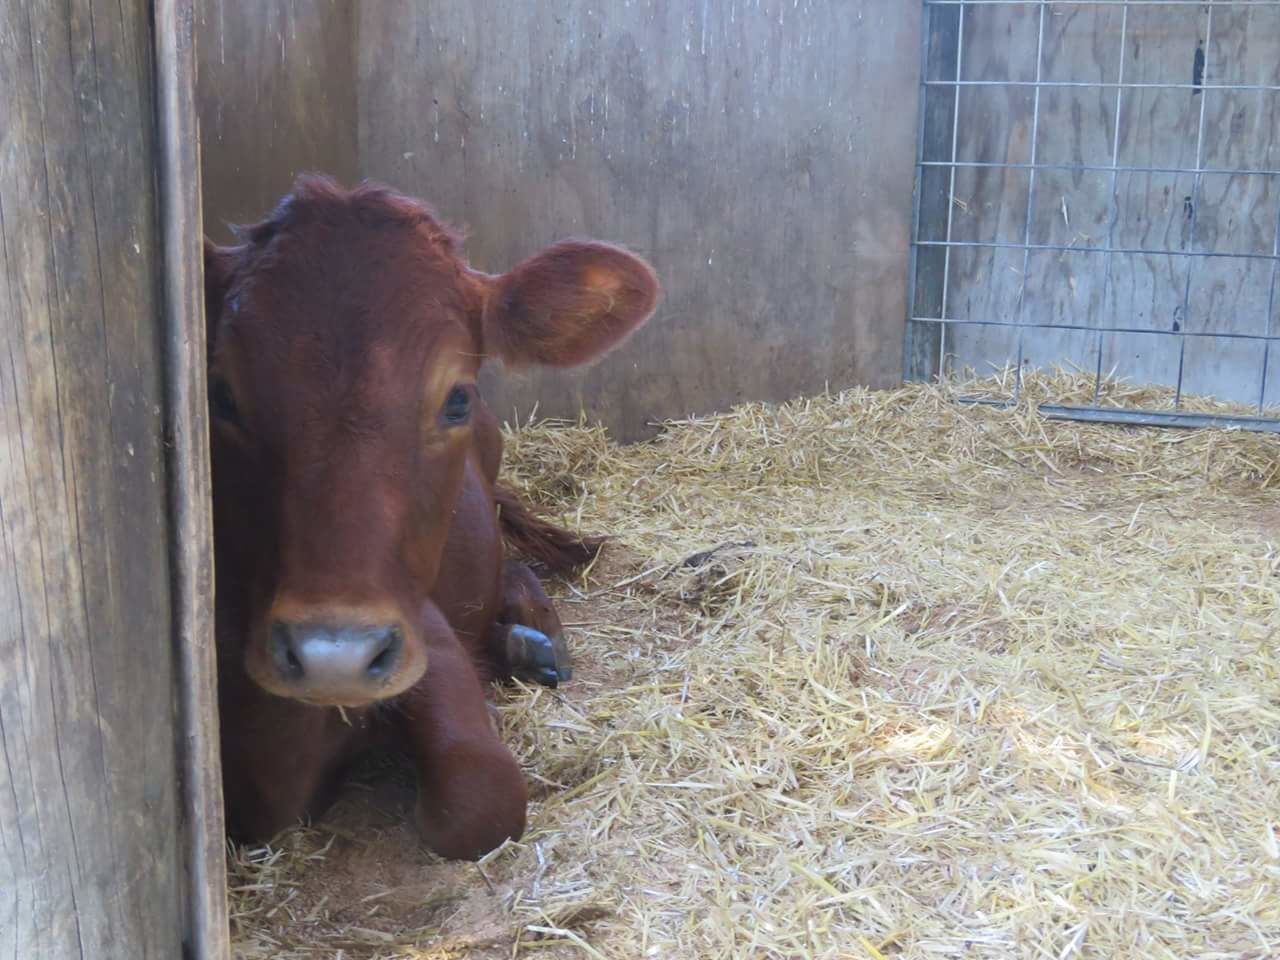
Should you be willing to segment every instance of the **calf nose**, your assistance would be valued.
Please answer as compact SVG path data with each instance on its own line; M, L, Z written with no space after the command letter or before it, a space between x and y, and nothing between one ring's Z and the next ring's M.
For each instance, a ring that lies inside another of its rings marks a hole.
M395 625L367 626L277 622L272 625L270 640L271 658L279 675L299 697L350 703L377 697L379 688L394 674L400 659L403 643L401 631Z

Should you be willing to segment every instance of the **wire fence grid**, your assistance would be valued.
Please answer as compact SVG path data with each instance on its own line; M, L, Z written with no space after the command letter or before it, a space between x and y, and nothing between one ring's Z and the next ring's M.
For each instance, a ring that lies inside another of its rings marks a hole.
M1198 374L1194 392L1224 393L1255 408L1258 417L1236 417L1238 426L1280 430L1280 324L1275 316L1280 275L1280 141L1270 132L1280 110L1280 0L923 0L925 21L907 352L907 377L922 379L947 373L965 359L963 344L987 331L985 363L1001 366L992 345L1018 370L1009 400L1016 403L1029 347L1040 364L1062 361L1050 353L1061 343L1077 344L1071 360L1089 359L1095 387L1089 418L1109 417L1101 392L1119 345L1143 342L1167 356L1161 380L1173 389L1172 408L1151 416L1195 426L1182 409L1188 369L1214 369L1212 378ZM1127 315L1114 268L1118 261L1162 265L1167 277L1152 269L1142 316ZM1124 188L1152 192L1162 183L1169 230L1149 243L1151 203L1127 203ZM957 192L957 179L996 186L998 201L975 214ZM1094 212L1089 225L1072 232L1069 200ZM1212 100L1214 131L1206 137L1206 121ZM1134 423L1132 410L1112 418Z

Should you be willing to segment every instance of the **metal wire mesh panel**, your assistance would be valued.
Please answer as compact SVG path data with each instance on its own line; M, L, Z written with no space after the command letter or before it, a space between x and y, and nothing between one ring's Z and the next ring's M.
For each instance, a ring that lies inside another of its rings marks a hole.
M1094 377L1096 406L1108 407L1098 389L1108 376L1172 387L1167 409L1180 411L1186 394L1207 394L1255 407L1259 416L1280 414L1280 320L1276 317L1280 230L1280 0L924 0L926 20L907 370L913 379L970 369L978 373L1017 364L1010 392L1016 396L1023 368L1056 364L1075 367Z

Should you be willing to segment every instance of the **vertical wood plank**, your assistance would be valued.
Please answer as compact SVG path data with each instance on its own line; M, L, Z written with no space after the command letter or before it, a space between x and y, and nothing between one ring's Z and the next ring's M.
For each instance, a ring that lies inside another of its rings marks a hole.
M258 221L286 192L299 172L326 172L349 184L359 176L356 145L355 8L349 0L204 0L196 6L198 74L197 98L202 146L203 219L210 236L224 242L230 238L226 225Z
M1185 390L1255 403L1262 388L1262 337L1277 330L1270 261L1203 254L1271 255L1280 218L1280 95L1274 91L1214 89L1213 84L1277 84L1280 8L1213 5L1213 30L1208 30L1210 6L1113 5L1056 4L1045 19L1042 81L1090 85L1043 88L1040 97L1036 161L1053 166L1037 170L1027 240L1064 249L1033 250L1024 262L1022 249L975 248L952 251L948 309L954 320L1025 322L1024 330L976 325L949 327L958 367L985 373L1015 357L1020 336L1026 363L1074 365L1147 383L1175 384L1181 366ZM965 28L964 71L968 79L1025 82L1035 77L1038 9L1033 3L969 8ZM969 89L962 94L958 149L960 158L994 165L1029 161L1032 105L1029 87L996 86ZM993 166L956 171L955 240L1023 244L1027 213L1027 172ZM1034 329L1035 324L1128 328L1136 332L1099 335L1092 330ZM1122 90L1117 127L1115 81L1130 84L1176 84L1180 87L1138 86ZM1205 116L1200 177L1195 177L1202 96ZM924 217L921 230L937 232L946 212ZM1188 339L1184 355L1178 332L1231 334ZM1156 169L1118 172L1108 171L1114 149L1119 166ZM1109 240L1124 252L1108 257L1100 251ZM1209 88L1190 90L1201 68ZM1073 165L1098 166L1101 170L1069 169ZM927 261L916 280L928 279Z
M623 243L652 260L666 289L657 317L621 350L587 371L508 374L485 383L499 413L509 418L513 409L602 419L622 438L642 437L656 418L716 410L746 399L776 400L853 384L886 385L901 382L921 40L919 3L765 0L759 3L514 4L395 0L358 7L360 172L422 197L470 231L470 258L480 268L503 271L551 240L586 234Z
M926 80L948 80L956 78L959 31L961 7L925 7L927 39L922 67ZM930 162L945 162L951 160L956 87L930 86L925 88L921 107L921 159ZM948 208L952 204L950 168L929 166L920 168L915 187L918 193L918 235L913 240L946 241ZM916 249L914 259L914 316L942 318L947 280L947 252L945 247L921 246ZM909 380L929 381L943 372L943 328L940 324L916 323L908 319L904 349L904 377Z
M161 276L152 33L147 2L13 0L0 6L0 956L19 958L175 958L183 955L184 918L175 689L177 672L170 577Z
M210 458L208 441L200 167L200 149L197 123L194 0L154 0L160 168L159 185L163 266L164 357L169 465L170 552L177 676L183 858L186 870L185 927L188 960L230 960L226 891L225 836L221 789L214 624Z

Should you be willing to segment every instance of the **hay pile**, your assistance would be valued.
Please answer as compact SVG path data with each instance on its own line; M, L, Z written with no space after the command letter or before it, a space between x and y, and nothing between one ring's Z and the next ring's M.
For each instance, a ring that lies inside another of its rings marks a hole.
M335 815L262 851L236 850L233 903L242 958L590 957L594 958L1280 957L1280 437L1241 433L1146 431L1042 421L1034 401L1089 402L1092 383L1062 375L1030 379L1014 411L955 405L976 386L851 393L672 425L654 442L619 449L598 429L544 425L514 433L508 471L532 499L584 528L618 535L598 567L579 581L553 585L577 653L578 678L559 692L517 688L498 693L502 725L536 788L530 835L477 866L444 865L414 847L403 821L407 800L395 785L358 787ZM1164 397L1108 384L1111 399L1155 407Z

